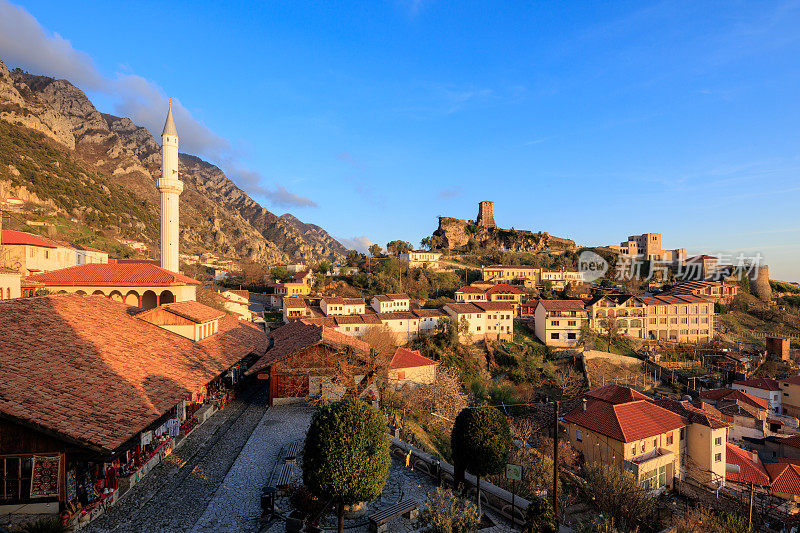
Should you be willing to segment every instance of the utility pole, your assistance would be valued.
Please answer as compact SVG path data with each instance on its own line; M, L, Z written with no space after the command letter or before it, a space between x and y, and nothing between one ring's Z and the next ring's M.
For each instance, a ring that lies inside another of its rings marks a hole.
M559 469L558 460L558 432L559 428L558 424L559 412L559 401L555 401L554 406L554 426L553 457L553 511L556 518L556 526L558 526L557 504L558 492L558 473Z
M752 530L752 518L753 504L754 486L751 481L750 486L749 502L748 525L748 530Z

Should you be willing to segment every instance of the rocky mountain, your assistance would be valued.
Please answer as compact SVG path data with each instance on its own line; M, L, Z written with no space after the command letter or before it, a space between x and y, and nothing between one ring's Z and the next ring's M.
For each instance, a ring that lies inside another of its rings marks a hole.
M136 125L129 119L99 112L82 91L67 81L26 73L20 70L10 71L0 60L0 120L7 122L8 126L0 129L0 149L9 161L0 161L0 188L14 187L17 193L30 195L92 225L102 218L109 226L95 228L158 246L157 224L159 199L155 181L160 174L161 157L160 146L147 129ZM181 197L181 247L188 253L211 251L223 256L270 262L296 260L341 259L347 250L319 226L304 223L289 214L278 216L261 206L233 183L218 167L192 155L179 154L179 173L186 187ZM126 204L139 204L124 217L110 210L119 208L121 196ZM46 158L41 161L19 161L20 148L33 149L38 142L40 150L27 155L27 159ZM89 206L64 195L94 198ZM55 147L66 154L44 156ZM103 192L107 201L94 197L95 190ZM58 167L49 168L53 156L59 163ZM59 170L65 167L71 167L69 175ZM20 172L19 167L27 167L29 172Z

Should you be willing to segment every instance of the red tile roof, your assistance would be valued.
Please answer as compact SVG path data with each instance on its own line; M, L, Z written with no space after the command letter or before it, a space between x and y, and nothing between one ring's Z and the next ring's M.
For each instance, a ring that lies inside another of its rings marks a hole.
M771 485L769 476L757 454L754 456L753 452L748 451L730 443L726 443L726 463L739 466L739 472L727 470L725 475L726 481L742 483L752 483L756 485L765 486Z
M796 385L800 385L800 375L796 376L795 376L787 378L783 378L777 381Z
M0 301L0 412L23 423L47 429L81 445L111 451L117 449L176 405L251 353L262 355L267 347L267 335L259 328L231 317L221 318L218 333L196 343L160 327L135 318L132 314L136 309L105 298L64 294L51 296Z
M738 380L733 382L733 384L738 385L770 391L779 391L781 390L776 380L769 378L753 378L755 379L743 380Z
M494 302L474 302L474 305L486 312L493 311L508 311L510 312L514 310L514 306L513 302L504 302L496 301Z
M771 481L771 491L780 493L796 495L800 495L800 466L786 462L768 463L764 465Z
M472 303L448 303L444 306L450 309L455 313L459 315L463 314L478 313L483 313L484 311Z
M700 398L716 401L740 401L761 409L769 409L769 402L765 399L759 398L740 390L723 388L724 389L718 389L703 391L700 392Z
M715 429L728 427L731 425L700 408L693 406L689 401L681 401L665 398L661 398L652 402L663 408L671 411L683 417L692 423L697 423Z
M686 426L686 422L682 417L647 400L640 400L619 404L613 404L602 400L588 399L586 412L580 405L574 409L564 417L567 422L574 423L587 429L625 443L639 440L671 431Z
M506 284L497 284L490 288L485 292L488 294L515 294L520 295L525 294L525 292L514 286Z
M461 293L468 294L466 293L475 294L484 294L486 291L477 287L471 286L464 286L455 291L457 293Z
M424 366L438 365L438 362L421 355L420 351L414 349L413 351L403 347L397 347L388 367L390 369L397 369L423 367Z
M630 388L615 384L611 384L593 389L589 391L585 394L586 397L600 400L614 404L618 404L640 400L649 400L650 398L643 394Z
M546 310L551 311L555 310L580 311L584 311L584 303L580 300L548 300L542 299L538 301Z
M287 324L272 332L273 345L246 373L252 374L265 369L271 365L287 358L299 352L316 345L323 344L336 349L351 349L358 354L365 355L370 353L370 345L360 340L336 331L329 327L320 325L308 324L301 320Z
M156 314L160 310L167 311L173 314L199 324L215 320L224 317L226 313L200 303L195 301L183 301L185 302L170 303L148 310L136 315L138 318L152 322L149 317Z
M55 244L49 240L29 233L12 230L2 230L2 244L13 245L21 245L36 246L48 248L56 248Z
M445 312L440 309L434 309L418 308L411 311L414 315L422 318L431 317L445 317L449 315Z
M162 268L149 262L131 262L127 263L96 263L80 265L29 276L30 280L43 283L47 286L148 286L199 285L200 282L189 277Z

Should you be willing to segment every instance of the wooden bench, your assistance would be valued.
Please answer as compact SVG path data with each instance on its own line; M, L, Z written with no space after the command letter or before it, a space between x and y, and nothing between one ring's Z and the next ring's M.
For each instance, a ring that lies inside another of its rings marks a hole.
M405 500L369 516L370 526L370 530L374 533L381 533L387 530L389 521L401 515L403 515L410 520L417 518L419 503L414 500Z
M286 489L290 484L292 479L293 469L293 465L289 464L283 464L281 468L277 481L275 485L277 489L282 490Z
M298 440L291 443L289 446L285 459L285 463L292 463L296 462L296 460L300 452L301 443L302 442Z

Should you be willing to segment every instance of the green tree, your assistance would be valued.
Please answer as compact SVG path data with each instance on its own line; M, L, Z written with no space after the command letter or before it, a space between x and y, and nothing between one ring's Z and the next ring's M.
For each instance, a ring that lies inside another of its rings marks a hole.
M325 276L333 271L333 266L330 261L324 260L317 264L316 271Z
M277 281L285 279L288 275L287 269L283 266L277 266L272 268L270 272L273 279Z
M429 237L424 237L420 242L421 248L428 250L432 250L433 246L433 241L432 237L428 236Z
M484 408L469 408L462 410L456 418L451 435L451 444L453 452L453 457L456 468L470 471L477 479L478 509L481 510L480 495L480 477L502 472L507 461L511 439L509 424L504 415L497 409L490 407Z
M368 250L372 257L377 257L380 253L381 255L382 248L377 244L373 244L369 246Z
M388 434L386 430L386 419L376 408L356 399L348 398L323 407L314 414L306 437L302 459L304 483L313 494L325 501L331 501L337 505L338 531L343 532L344 506L374 499L380 495L387 480L390 460Z
M387 252L396 256L398 256L411 250L412 250L411 244L405 241L399 240L392 240L387 245Z

